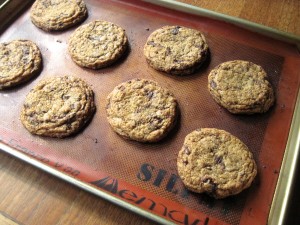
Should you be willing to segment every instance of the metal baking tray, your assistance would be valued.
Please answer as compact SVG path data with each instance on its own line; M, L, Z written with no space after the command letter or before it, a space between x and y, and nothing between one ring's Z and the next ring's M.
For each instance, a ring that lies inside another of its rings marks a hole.
M71 59L67 51L68 38L76 27L63 32L47 33L37 28L30 22L29 7L32 1L25 1L22 5L13 0L1 4L0 18L5 18L0 28L1 42L17 39L30 39L40 47L43 58L43 69L40 75L22 86L0 92L1 121L0 130L0 149L4 151L85 190L162 224L283 224L291 192L299 149L300 137L299 131L300 111L300 98L299 94L300 76L299 37L284 33L249 22L173 1L121 1L85 0L90 14L84 24L96 19L111 21L123 27L126 31L131 46L125 56L112 66L98 70L91 70L78 67ZM258 175L251 187L240 194L223 200L215 200L204 194L197 194L186 191L178 176L176 168L176 157L183 143L184 137L193 130L201 127L214 127L227 130L241 139L252 151L258 166ZM32 135L21 125L19 115L25 96L40 79L51 76L69 75L84 78L91 86L95 93L97 112L89 125L77 135L66 139L45 138ZM132 141L125 140L112 131L106 119L105 108L105 98L117 84L133 78L143 78L155 80L162 86L168 88L178 100L180 111L179 123L175 128L163 141L153 144L143 144ZM252 61L263 66L268 73L276 94L276 104L267 113L259 115L233 115L217 105L207 91L207 76L211 69L223 62L235 59L240 59ZM210 48L210 57L199 71L192 75L182 77L169 75L156 71L149 67L143 55L143 47L147 38L152 31L164 25L179 25L201 30L206 37Z

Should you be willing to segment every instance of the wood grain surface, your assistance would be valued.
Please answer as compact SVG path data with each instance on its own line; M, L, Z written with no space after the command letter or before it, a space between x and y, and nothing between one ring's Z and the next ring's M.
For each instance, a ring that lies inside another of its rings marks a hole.
M71 225L84 224L88 225L97 224L140 224L138 225L154 224L153 222L139 216L91 194L63 181L6 154L0 151L0 225L17 225L15 224L32 225L38 224L47 225ZM229 15L242 18L287 32L298 35L300 35L300 1L298 0L232 0L223 1L215 0L180 0L184 2ZM288 224L300 224L299 213L300 215L299 199L299 194L295 188L296 191L293 198L295 201L290 210ZM296 187L300 185L298 181Z
M181 2L187 3L228 15L244 19L267 26L286 32L294 34L300 36L300 1L298 0L243 0L228 0L224 1L214 0L178 0Z

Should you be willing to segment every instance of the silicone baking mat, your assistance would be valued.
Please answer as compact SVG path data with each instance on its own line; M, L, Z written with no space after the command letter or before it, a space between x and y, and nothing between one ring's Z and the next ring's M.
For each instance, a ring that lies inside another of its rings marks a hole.
M43 58L43 69L40 75L28 83L16 88L0 92L0 140L8 146L28 155L33 159L77 179L111 196L173 223L186 224L266 224L278 177L288 137L299 87L300 67L299 53L293 45L271 39L223 22L202 17L185 14L138 1L115 1L85 0L90 14L84 24L96 19L105 20L118 24L126 30L130 45L126 55L110 67L98 70L91 70L78 67L71 59L67 51L68 39L76 27L63 32L47 33L37 28L31 23L28 9L1 34L1 42L17 39L28 39L34 41L40 47ZM176 163L177 154L181 147L185 136L192 131L202 127L212 127L226 130L241 139L252 151L258 166L258 175L250 188L235 196L220 200L216 200L204 194L191 193L184 188L177 174ZM44 77L70 75L84 78L94 91L97 110L95 115L87 127L76 136L64 139L46 138L31 135L21 124L19 116L24 99L28 92ZM180 111L180 118L177 125L167 137L159 143L143 144L123 139L112 131L106 119L105 104L106 96L120 83L133 78L144 78L154 80L171 91L178 100ZM276 94L276 103L267 113L256 115L234 115L229 113L214 101L207 90L207 76L212 69L222 62L235 59L248 60L261 65L267 72ZM143 55L143 47L150 33L165 25L179 25L197 29L203 32L209 45L210 55L201 69L191 76L175 76L158 72L149 67Z

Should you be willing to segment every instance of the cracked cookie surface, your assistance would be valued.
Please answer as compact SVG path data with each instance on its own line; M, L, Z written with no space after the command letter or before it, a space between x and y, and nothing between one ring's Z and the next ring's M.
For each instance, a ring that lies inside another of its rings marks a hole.
M89 68L93 69L97 69L105 67L110 65L119 59L127 49L128 41L126 34L124 29L110 22L97 20L84 25L83 25L76 29L69 39L68 48L70 55L74 62L80 66Z
M53 77L42 80L32 89L26 97L21 113L21 120L26 129L32 133L37 135L62 138L76 133L91 119L95 112L94 93L87 83L81 79L70 76L66 76L62 77Z
M190 74L196 71L202 64L206 58L208 54L208 46L205 39L204 35L200 31L193 29L185 27L179 26L165 26L161 28L154 31L148 38L146 43L144 47L144 54L149 65L158 71L162 71L167 73L179 75L183 75Z
M263 113L269 110L270 107L274 104L275 98L273 89L269 81L266 73L262 67L251 62L239 60L224 62L211 71L208 77L208 89L216 102L232 113L239 114L244 114Z
M30 15L32 23L39 28L48 31L57 31L64 30L77 24L83 21L87 16L87 9L84 1L80 0L36 0L31 8Z
M216 198L224 198L228 196L237 194L250 186L257 173L257 167L252 154L244 143L237 138L226 131L213 128L202 128L192 132L186 136L183 146L178 155L177 162L178 173L184 184L189 190L199 193L203 193L204 192Z
M41 69L42 65L42 57L39 49L37 45L31 41L27 40L16 40L0 44L0 90L6 88L15 86L28 80L39 73Z
M114 88L114 90L108 95L106 108L107 114L107 118L114 131L125 138L142 142L155 142L160 140L167 135L168 132L172 129L175 124L177 115L177 101L167 89L163 88L153 81L142 79L134 79L123 83Z

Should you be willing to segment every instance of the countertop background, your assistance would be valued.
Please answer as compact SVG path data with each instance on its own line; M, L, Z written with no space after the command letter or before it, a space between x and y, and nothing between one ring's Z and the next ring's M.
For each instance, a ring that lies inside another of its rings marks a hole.
M30 225L34 224L53 225L84 224L88 225L97 224L106 224L110 225L119 224L136 224L141 225L154 224L153 222L108 202L102 199L79 189L32 166L27 164L0 151L0 225ZM229 15L241 18L300 36L300 0L229 0L225 1L213 0L208 1L204 0L180 0L183 2L218 12ZM289 211L287 224L300 224L300 207L298 203L300 198L300 179L296 179L295 190L292 199L292 204ZM299 174L300 170L298 169L297 174Z

